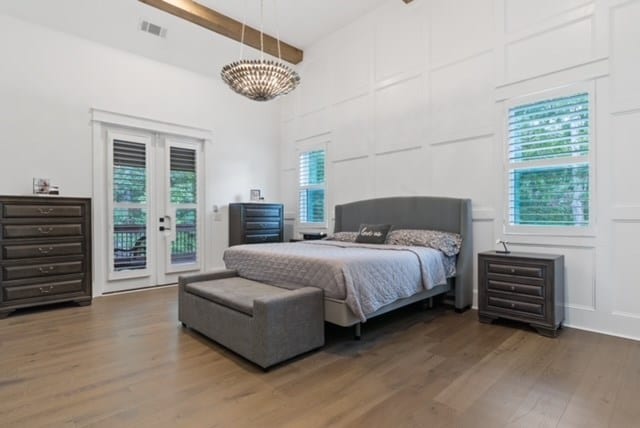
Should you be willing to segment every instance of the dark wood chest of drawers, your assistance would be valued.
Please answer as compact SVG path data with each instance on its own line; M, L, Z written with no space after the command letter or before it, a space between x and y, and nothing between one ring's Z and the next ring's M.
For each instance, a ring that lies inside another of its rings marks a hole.
M257 203L234 203L229 205L229 246L244 244L248 244L274 242L283 242L283 204Z
M92 296L91 253L91 200L82 198L39 197L0 196L0 318L5 317L16 309L39 305L68 301L74 301L81 305L90 304Z
M564 256L527 253L515 253L503 254L492 251L478 254L478 301L480 322L489 323L498 318L505 318L528 323L542 335L555 337L564 319Z

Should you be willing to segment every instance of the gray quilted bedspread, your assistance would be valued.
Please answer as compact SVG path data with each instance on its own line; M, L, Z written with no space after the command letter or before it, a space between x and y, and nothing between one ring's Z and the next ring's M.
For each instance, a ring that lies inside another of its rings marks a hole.
M306 241L294 243L263 244L234 246L225 251L224 258L227 269L236 269L241 277L276 285L295 286L314 286L324 289L325 296L345 301L348 306L362 321L366 321L366 315L374 312L381 307L402 298L408 297L420 291L445 283L446 278L455 274L455 258L446 257L440 251L424 247L406 247L402 246L361 244L331 241Z

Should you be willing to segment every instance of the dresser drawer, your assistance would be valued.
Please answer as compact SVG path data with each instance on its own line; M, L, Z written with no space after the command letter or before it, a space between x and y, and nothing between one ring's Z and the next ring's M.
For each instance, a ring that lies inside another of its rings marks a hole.
M11 204L5 204L3 211L3 216L6 218L29 218L52 217L82 217L83 213L83 207L80 205L33 205Z
M487 284L487 289L489 290L510 292L529 296L542 297L543 295L543 289L544 289L542 285L535 285L525 284L508 281L501 281L493 279L488 279Z
M540 316L544 316L544 303L536 303L526 302L499 297L490 294L488 297L488 304L489 308L493 307L496 308L507 309L513 311L523 312L534 315Z
M264 207L265 208L259 207L246 207L244 210L244 215L247 217L271 217L271 218L275 217L279 218L281 215L281 209L276 207L272 208Z
M245 224L245 230L259 230L276 229L276 230L280 228L280 221L269 221L265 219L265 221L247 221Z
M81 224L58 224L54 225L48 224L50 225L3 225L3 236L5 239L24 238L60 237L65 236L81 236L83 232Z
M488 262L488 272L491 273L513 275L529 277L540 278L544 277L544 266L526 266L514 264L503 264L495 262Z
M3 287L3 301L9 301L27 299L38 297L53 296L64 294L83 292L83 280L81 279L57 282L49 282L40 284L21 286L9 286Z
M281 238L279 233L275 234L247 234L244 241L248 244L259 243L269 243L280 242Z
M5 266L2 268L4 281L28 278L79 273L83 272L84 268L82 261L73 261L71 262L59 262L55 263L20 266Z
M70 255L79 255L83 253L83 246L81 242L76 242L72 243L60 243L50 244L28 245L5 245L2 252L4 260L9 260L27 258L50 257Z

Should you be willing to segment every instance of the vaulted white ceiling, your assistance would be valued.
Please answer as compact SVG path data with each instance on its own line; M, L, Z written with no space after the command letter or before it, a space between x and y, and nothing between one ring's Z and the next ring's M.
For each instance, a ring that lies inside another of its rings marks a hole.
M265 32L275 36L276 28L279 28L281 39L297 47L303 48L353 21L359 17L374 9L387 0L264 0L264 20ZM260 0L195 0L204 5L242 22L245 15L248 24L259 30L260 22Z
M222 65L239 58L239 43L134 0L32 0L0 1L0 14L5 14L110 46L211 76L217 75ZM282 40L303 49L324 36L344 26L388 0L277 0L279 28ZM205 5L226 14L239 21L243 20L246 2L247 24L259 27L259 0L199 0ZM139 23L143 18L168 29L167 38L163 39L139 31ZM275 18L272 0L265 0L265 32L275 33Z

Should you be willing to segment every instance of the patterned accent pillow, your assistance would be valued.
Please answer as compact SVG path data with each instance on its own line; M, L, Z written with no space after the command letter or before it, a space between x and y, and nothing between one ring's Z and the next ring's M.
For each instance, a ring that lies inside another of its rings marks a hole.
M391 226L390 224L361 224L359 230L358 235L355 242L359 243L376 244L383 244L386 242L386 238Z
M387 237L386 243L393 245L418 246L423 246L433 248L441 251L448 256L453 256L458 254L461 248L462 238L460 234L433 230L405 229L398 229L390 232Z
M328 236L325 240L329 240L345 242L355 242L358 234L358 232L342 231L344 232L336 232L332 235Z

